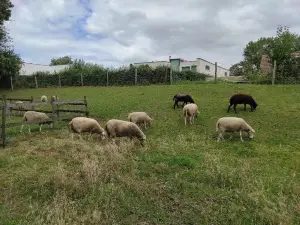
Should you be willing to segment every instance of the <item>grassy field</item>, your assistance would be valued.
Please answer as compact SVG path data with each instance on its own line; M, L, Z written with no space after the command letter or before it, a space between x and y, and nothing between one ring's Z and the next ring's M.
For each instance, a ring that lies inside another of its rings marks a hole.
M61 124L52 130L45 125L40 134L36 125L30 136L25 128L25 134L17 134L18 129L8 129L9 142L8 147L0 151L0 224L166 224L300 224L300 148L299 144L300 108L300 86L270 86L219 84L189 84L185 85L135 87L86 87L54 89L39 89L21 90L5 93L10 96L25 97L57 94L62 99L82 99L85 94L88 100L91 116L99 118L102 126L111 118L127 119L127 114L132 111L146 111L154 118L152 127L145 131L148 145L140 147L137 142L121 139L119 148L111 144L108 140L82 141L77 139L73 142L65 124ZM230 135L225 135L225 141L216 143L215 124L219 117L236 114L232 111L227 114L228 101L231 95L237 92L251 93L259 105L256 112L243 112L243 105L237 106L238 116L243 118L257 131L252 142L245 136L244 143L240 141L238 132L230 141ZM200 114L193 125L185 127L181 109L172 110L172 97L178 92L189 92L194 98L199 107Z

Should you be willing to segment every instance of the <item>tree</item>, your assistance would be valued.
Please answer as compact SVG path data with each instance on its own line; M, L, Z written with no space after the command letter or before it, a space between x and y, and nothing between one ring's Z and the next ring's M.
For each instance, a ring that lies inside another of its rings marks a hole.
M260 68L260 64L262 55L265 54L269 55L274 45L274 38L272 37L266 37L268 38L263 37L255 41L250 41L246 46L244 50L243 57L244 55L244 61L248 63L249 64L253 65L257 68Z
M73 62L72 58L69 56L65 56L57 58L52 58L51 61L50 65L61 65L72 64Z
M18 55L14 53L13 48L8 44L11 40L5 28L4 23L6 21L8 21L11 15L11 10L13 6L13 4L9 1L11 0L0 0L0 88L6 88L10 87L10 77L14 78L15 76L19 75L19 73L21 66L21 59Z
M235 64L231 66L229 70L230 72L230 76L242 76L244 72L244 68L243 61L240 62Z

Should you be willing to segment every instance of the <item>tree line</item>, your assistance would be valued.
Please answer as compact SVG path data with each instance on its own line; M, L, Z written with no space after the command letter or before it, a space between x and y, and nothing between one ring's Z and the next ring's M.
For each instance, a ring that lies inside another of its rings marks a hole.
M270 82L271 78L271 74L265 74L260 70L260 66L262 55L266 55L269 57L272 67L275 60L276 60L277 69L276 70L276 79L277 83L299 83L300 79L300 58L293 55L293 53L300 51L300 36L297 34L290 31L289 27L285 26L277 26L276 37L262 37L255 41L250 41L244 49L243 54L244 60L235 64L230 68L230 73L234 76L245 75L249 79L260 79L265 81Z

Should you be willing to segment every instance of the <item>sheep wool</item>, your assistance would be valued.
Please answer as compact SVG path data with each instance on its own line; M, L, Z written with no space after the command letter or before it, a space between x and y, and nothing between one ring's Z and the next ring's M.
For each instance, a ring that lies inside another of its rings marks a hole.
M23 122L26 122L39 124L39 131L41 131L42 125L42 124L49 123L50 123L52 129L53 125L53 122L49 117L47 114L41 112L31 111L26 111L24 114L23 118ZM26 124L28 125L28 131L30 134L30 124ZM20 132L22 133L22 132L24 125L22 125L21 128Z
M221 138L224 139L223 134L226 132L240 132L240 137L241 141L243 141L242 137L242 133L243 131L248 133L249 138L251 139L254 137L255 131L244 119L236 117L223 117L219 119L218 120L216 124L216 132L219 134L218 137L217 141L219 142Z
M198 110L198 106L194 103L190 103L186 105L183 108L183 112L185 125L187 125L187 120L189 117L190 124L194 123L194 118L197 117L200 112Z
M48 100L46 95L42 95L44 96L41 96L41 101L43 102L47 102Z
M131 140L134 136L135 137L139 139L142 146L144 146L146 140L146 136L145 135L141 130L135 123L127 121L115 119L110 119L112 120L107 121L105 128L106 134L107 132L108 137L112 137L114 143L115 141L115 137L129 137Z
M92 118L82 117L76 117L72 119L68 125L69 129L72 133L72 139L74 138L73 135L73 133L75 133L79 134L88 132L90 133L89 137L90 139L91 135L95 133L100 135L102 139L106 139L105 138L106 135L104 130L96 120Z
M150 127L152 123L153 118L152 120L149 115L148 116L146 112L133 112L128 115L128 119L131 123L132 122L136 124L140 124L143 123L145 128L146 130L146 127L147 123Z

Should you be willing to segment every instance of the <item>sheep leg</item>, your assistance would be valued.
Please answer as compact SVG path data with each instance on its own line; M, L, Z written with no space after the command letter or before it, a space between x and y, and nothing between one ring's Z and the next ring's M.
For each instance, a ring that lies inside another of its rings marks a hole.
M225 132L220 132L217 139L217 142L220 142L220 139L225 139L223 137L223 133Z
M236 109L237 104L234 104L234 108L235 114L236 112L237 114Z
M244 111L246 111L246 104L244 104Z
M31 133L30 126L28 123L27 127L28 125L28 132Z
M39 124L39 132L41 132L42 124Z
M190 121L191 126L192 124L192 119L194 118L190 117L189 119Z
M21 125L20 132L21 134L24 126L25 125Z
M187 125L187 121L186 120L187 120L185 116L184 122L185 121L185 127Z
M178 107L178 103L179 102L175 101L173 107L175 111L175 106L177 105Z
M147 129L145 120L144 122L144 126L146 130Z
M228 107L228 108L227 112L228 114L230 109L233 104L230 104Z
M242 135L242 131L240 131L240 138L243 143Z

